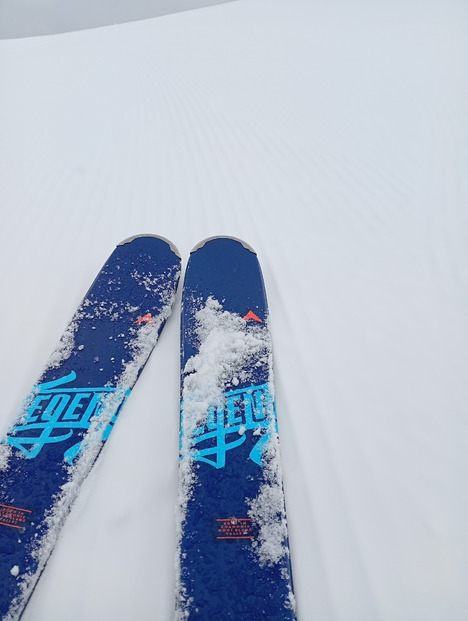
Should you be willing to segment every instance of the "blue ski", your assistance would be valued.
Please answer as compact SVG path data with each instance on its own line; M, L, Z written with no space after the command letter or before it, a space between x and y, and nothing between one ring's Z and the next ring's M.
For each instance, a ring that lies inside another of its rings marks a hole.
M170 313L180 274L180 258L177 250L165 239L151 235L142 235L127 239L117 246L99 273L73 317L24 406L0 444L0 618L10 621L19 619L51 554L63 523L83 481L89 472L110 432L122 407L146 362Z
M227 237L214 237L200 243L191 253L184 281L181 322L181 405L178 527L178 557L176 620L225 621L291 621L296 619L281 468L272 371L272 352L267 303L261 270L255 252L245 242Z

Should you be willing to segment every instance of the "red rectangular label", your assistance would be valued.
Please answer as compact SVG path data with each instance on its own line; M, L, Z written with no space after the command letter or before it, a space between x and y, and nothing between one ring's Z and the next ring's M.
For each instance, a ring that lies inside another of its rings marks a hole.
M254 537L252 526L252 522L250 518L241 518L231 517L229 518L221 518L216 520L217 525L216 540L253 539Z
M26 526L27 520L31 511L26 509L0 504L0 524L11 527L20 529Z

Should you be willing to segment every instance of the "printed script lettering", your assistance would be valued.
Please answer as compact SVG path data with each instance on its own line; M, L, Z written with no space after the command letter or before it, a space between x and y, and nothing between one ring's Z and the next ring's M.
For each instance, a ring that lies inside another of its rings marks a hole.
M19 424L12 428L7 436L3 441L21 450L27 458L35 458L46 445L66 441L80 430L87 431L94 420L101 415L106 407L111 407L111 415L102 433L102 440L105 441L109 435L118 413L131 390L111 387L88 388L63 387L76 379L76 373L73 371L66 376L50 382L39 384L34 389L31 402ZM82 440L64 451L64 458L69 464L82 451Z
M223 468L226 463L226 453L236 448L245 442L250 431L249 437L257 439L249 455L250 459L262 467L262 454L269 440L272 421L276 428L276 416L275 405L267 384L227 392L223 395L224 407L218 408L213 406L208 409L207 414L206 424L193 430L190 443L191 448L189 456L195 460L205 462L217 468ZM183 445L181 436L181 450Z

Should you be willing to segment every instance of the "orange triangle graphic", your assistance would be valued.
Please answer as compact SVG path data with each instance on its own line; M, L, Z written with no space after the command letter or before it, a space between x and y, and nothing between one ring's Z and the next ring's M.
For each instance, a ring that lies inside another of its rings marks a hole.
M154 319L152 317L151 313L147 313L147 314L137 319L134 323L136 323L136 324L145 322L150 323L154 323Z
M244 320L248 321L249 320L254 320L263 323L263 322L251 309L244 318Z

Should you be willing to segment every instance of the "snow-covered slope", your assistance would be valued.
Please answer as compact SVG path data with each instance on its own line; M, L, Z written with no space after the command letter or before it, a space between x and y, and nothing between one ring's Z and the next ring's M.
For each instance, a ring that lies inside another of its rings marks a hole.
M464 621L468 616L467 370L468 366L468 130L468 7L454 0L413 1L241 0L228 4L128 24L61 35L0 42L0 175L2 295L0 326L2 408L0 425L5 428L42 369L44 362L102 263L118 241L135 233L152 232L172 239L185 258L197 241L214 234L242 237L257 250L264 272L271 310L279 423L299 618L303 621ZM178 432L178 313L170 320L111 437L68 520L58 546L24 617L24 621L105 621L171 619L173 608Z

